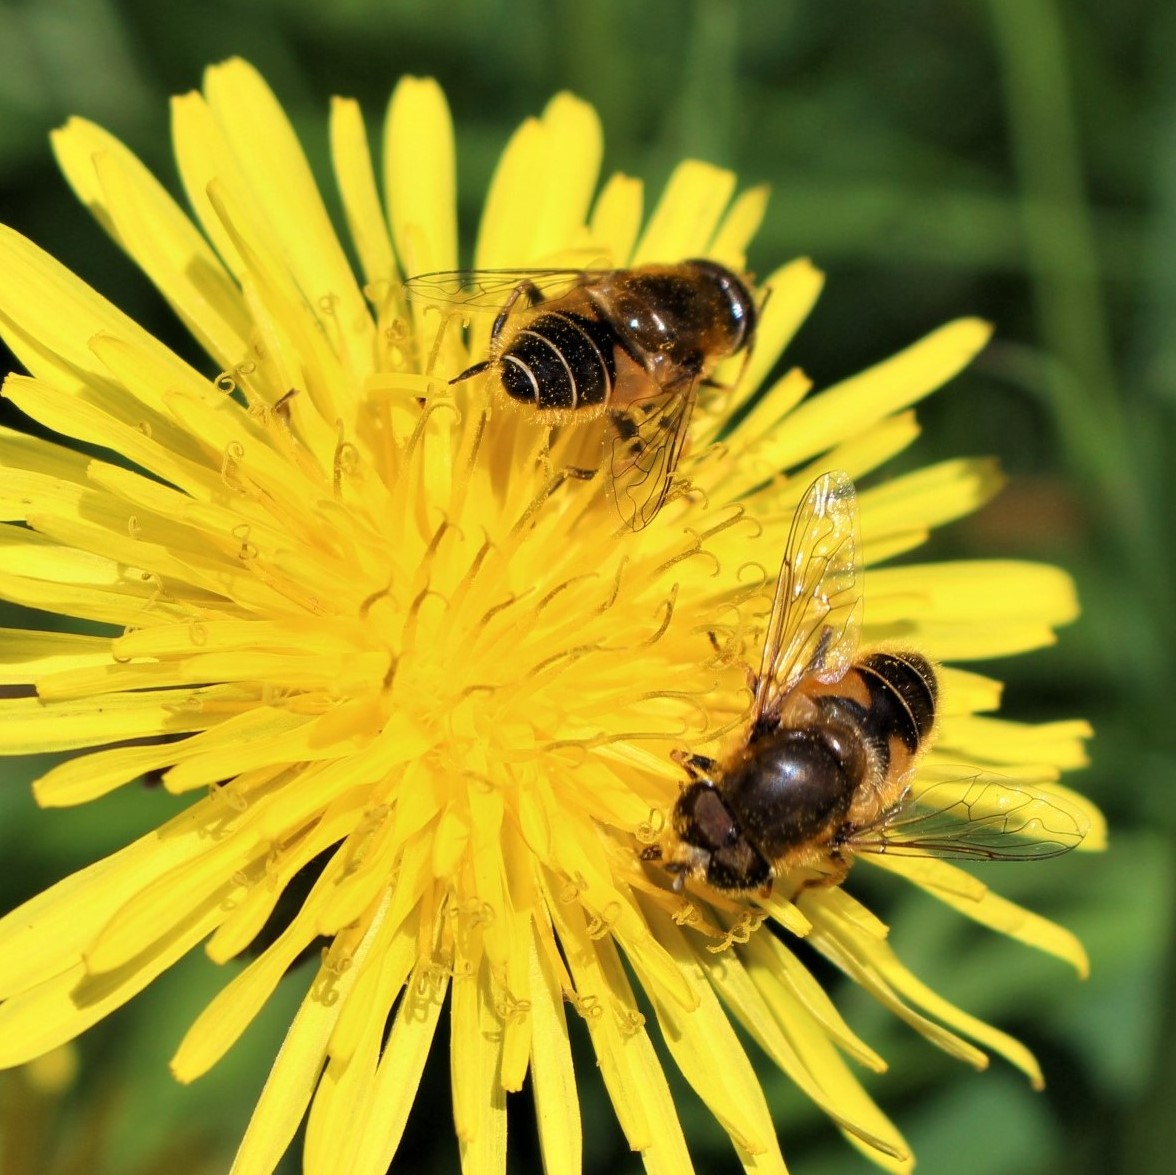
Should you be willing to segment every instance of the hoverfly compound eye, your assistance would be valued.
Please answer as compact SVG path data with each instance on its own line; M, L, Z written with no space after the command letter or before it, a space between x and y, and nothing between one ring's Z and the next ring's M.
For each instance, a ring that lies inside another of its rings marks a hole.
M731 273L731 282L727 289L731 304L732 319L742 324L742 330L735 348L737 351L750 344L757 328L759 313L752 292L742 279Z
M721 292L725 300L726 326L728 330L727 353L733 355L749 345L754 335L758 320L758 313L753 293L745 281L737 273L718 263L707 259L692 259L684 264L695 269L701 277L713 283Z

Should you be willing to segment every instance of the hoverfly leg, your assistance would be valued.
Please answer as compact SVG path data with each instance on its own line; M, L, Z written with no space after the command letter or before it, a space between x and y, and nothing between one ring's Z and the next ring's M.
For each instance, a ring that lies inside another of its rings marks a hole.
M534 282L529 279L525 279L514 288L494 320L491 330L491 341L497 340L509 316L520 297L526 297L528 305L533 307L544 301L544 296Z
M887 826L909 806L911 790L909 784L904 787L896 800L884 810L878 822L879 826Z
M708 757L686 753L675 749L671 753L671 757L677 764L683 768L693 781L712 779L719 766L717 761Z
M499 337L507 319L518 297L519 290L517 287L495 318L491 330L491 341L496 341Z
M832 848L829 853L824 871L813 877L806 878L800 885L797 895L809 889L823 889L836 887L842 884L848 875L850 867L850 860L843 856L838 848Z
M531 307L539 304L546 300L546 297L536 284L531 279L526 279L520 283L518 288L521 294L525 294Z
M493 366L493 362L489 360L485 360L471 366L458 375L447 381L451 385L476 377Z
M829 888L841 885L845 880L849 872L850 861L839 853L832 854L830 862L831 870L821 878L818 883L822 888Z

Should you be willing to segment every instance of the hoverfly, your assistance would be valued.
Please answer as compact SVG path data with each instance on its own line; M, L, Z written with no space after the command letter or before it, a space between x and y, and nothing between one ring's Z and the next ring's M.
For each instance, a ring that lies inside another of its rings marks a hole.
M825 885L842 881L854 854L863 852L996 860L1040 859L1065 853L1081 842L1088 829L1083 819L1040 790L977 775L935 784L916 795L912 788L915 765L935 731L939 689L936 671L919 651L892 648L859 653L862 606L856 495L848 475L836 471L819 477L803 496L793 521L777 580L758 671L751 675L753 701L740 742L721 760L676 753L688 776L661 841L644 850L644 859L661 861L679 887L692 876L721 891L765 890L778 873L794 868L817 868Z
M410 277L404 288L409 300L471 309L497 308L486 356L449 381L454 384L492 372L504 396L556 424L605 418L611 426L607 469L614 500L625 523L636 531L650 523L667 497L684 446L698 390L720 361L751 347L759 314L746 279L710 260L691 260L675 265L651 264L628 269L452 271Z

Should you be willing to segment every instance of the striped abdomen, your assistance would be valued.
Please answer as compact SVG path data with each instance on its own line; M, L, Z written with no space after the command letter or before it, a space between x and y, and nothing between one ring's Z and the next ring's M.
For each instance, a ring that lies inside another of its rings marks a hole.
M871 700L861 724L884 745L893 737L898 738L907 751L913 754L930 734L935 723L938 688L936 675L929 662L918 653L904 652L875 652L861 659L855 666L869 692Z
M615 332L608 322L585 314L553 311L539 314L513 336L497 360L504 390L514 399L544 410L568 410L608 404L616 378L614 355L617 342Z

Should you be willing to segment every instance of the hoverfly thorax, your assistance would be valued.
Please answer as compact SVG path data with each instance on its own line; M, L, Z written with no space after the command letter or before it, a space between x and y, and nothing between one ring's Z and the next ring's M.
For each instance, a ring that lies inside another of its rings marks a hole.
M662 368L676 372L697 374L744 347L754 332L755 308L751 292L737 275L715 262L696 260L673 266L652 266L630 271L618 271L614 279L588 289L589 296L616 327L620 343L652 371Z

